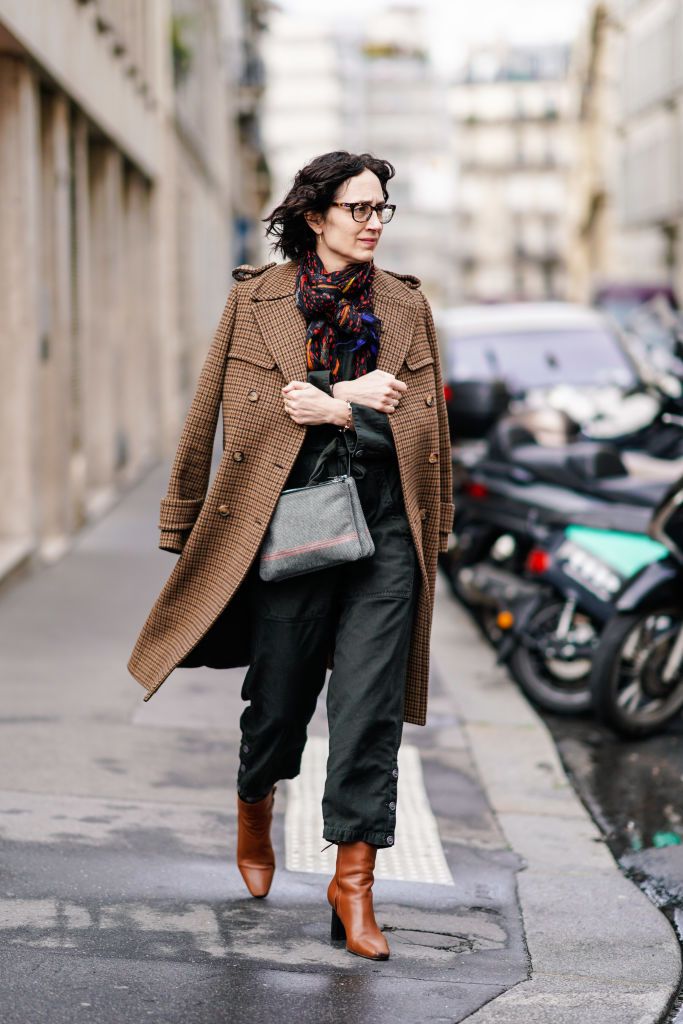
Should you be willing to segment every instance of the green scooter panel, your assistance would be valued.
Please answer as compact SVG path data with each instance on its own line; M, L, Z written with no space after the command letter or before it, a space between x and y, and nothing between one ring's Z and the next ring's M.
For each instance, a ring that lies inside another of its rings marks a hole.
M665 546L642 534L624 533L615 531L595 529L576 525L568 527L564 535L575 544L582 547L618 572L623 578L628 579L646 566L667 557L669 553Z

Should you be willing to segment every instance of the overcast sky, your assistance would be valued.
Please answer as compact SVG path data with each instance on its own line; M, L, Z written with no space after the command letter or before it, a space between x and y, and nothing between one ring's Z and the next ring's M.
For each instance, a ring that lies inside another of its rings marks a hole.
M516 43L567 42L573 39L589 7L589 0L413 0L426 9L427 27L435 65L446 74L458 66L467 47L472 43L508 39ZM363 16L369 13L375 15L388 6L388 0L276 0L278 6L284 11L300 14L309 19L330 22L353 19L362 22Z

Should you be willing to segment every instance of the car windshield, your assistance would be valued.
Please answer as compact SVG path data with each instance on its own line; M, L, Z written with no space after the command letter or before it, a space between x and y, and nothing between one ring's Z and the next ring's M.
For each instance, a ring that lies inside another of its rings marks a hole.
M630 386L635 380L634 371L616 339L606 331L586 329L514 332L456 336L451 335L448 340L450 379L462 380L503 378L514 393L532 388L549 388L561 384L580 386L605 385Z

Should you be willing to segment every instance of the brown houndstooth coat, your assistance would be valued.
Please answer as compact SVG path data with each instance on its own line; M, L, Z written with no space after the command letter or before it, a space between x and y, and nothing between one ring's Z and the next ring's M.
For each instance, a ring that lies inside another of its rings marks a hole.
M233 286L203 366L177 449L167 492L160 505L160 548L181 554L143 625L128 662L128 670L147 689L146 701L176 667L235 667L249 664L249 626L241 584L252 566L279 496L304 439L306 427L295 423L284 410L280 387L290 380L306 380L305 343L306 321L294 302L296 261L255 268L243 265L232 272L238 283ZM405 504L421 568L421 591L414 622L408 670L404 721L423 725L426 719L430 636L438 551L445 550L453 516L450 446L438 351L431 311L415 277L395 275L377 268L374 285L374 310L383 323L377 367L394 374L409 387L390 420L398 456ZM209 488L212 446L222 402L223 456Z

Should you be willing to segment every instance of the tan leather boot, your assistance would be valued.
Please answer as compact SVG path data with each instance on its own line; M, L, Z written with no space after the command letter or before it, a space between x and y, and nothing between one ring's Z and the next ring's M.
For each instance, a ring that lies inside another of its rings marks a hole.
M328 887L328 900L332 908L331 941L346 941L346 948L349 952L374 960L385 960L389 958L389 947L375 920L374 914L372 892L377 847L362 841L338 844L336 872Z
M237 795L238 818L237 865L251 895L258 898L265 897L269 892L275 868L275 859L270 837L275 786L270 793L259 802L251 803L243 800Z

